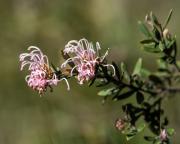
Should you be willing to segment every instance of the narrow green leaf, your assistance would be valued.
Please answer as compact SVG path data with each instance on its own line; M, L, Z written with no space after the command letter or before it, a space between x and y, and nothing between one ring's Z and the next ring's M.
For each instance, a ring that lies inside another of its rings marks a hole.
M143 22L139 21L139 23L138 21L139 27L141 31L145 36L150 37L151 37L151 33L149 31L147 27Z
M154 75L150 75L149 77L149 81L150 80L156 84L163 84L163 82L158 76Z
M145 51L152 53L160 53L162 51L160 49L156 48L152 45L144 45L143 48Z
M130 77L127 71L125 64L122 62L121 65L121 70L125 78L129 83L130 81Z
M159 44L159 48L162 52L165 48L162 42L160 42Z
M58 72L59 71L53 63L51 63L52 69L55 71L53 72Z
M151 11L150 16L153 21L154 25L159 26L159 22L156 16L155 16Z
M120 100L128 98L134 94L136 92L134 90L130 90L130 91L120 94L113 98L116 100Z
M176 38L174 38L167 44L167 48L169 48L176 42Z
M98 95L104 97L112 94L113 92L116 88L112 87L114 88L105 89L98 92Z
M128 141L132 139L132 137L133 139L136 134L127 134L126 137L127 142Z
M138 61L137 61L133 71L133 75L140 75L141 70L142 66L142 58L139 58Z
M147 44L154 43L156 41L153 39L146 39L139 42L142 44Z
M169 13L167 18L166 19L165 23L163 25L163 30L166 28L172 16L173 10L171 9Z
M139 125L137 129L138 132L142 132L145 128L146 125L143 123Z

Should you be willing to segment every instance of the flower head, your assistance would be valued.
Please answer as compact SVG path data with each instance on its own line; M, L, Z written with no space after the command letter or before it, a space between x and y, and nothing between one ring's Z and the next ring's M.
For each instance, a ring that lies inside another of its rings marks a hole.
M31 52L27 53L24 53L20 54L19 58L21 63L21 68L19 69L23 70L25 66L28 66L28 70L30 71L30 74L26 76L26 78L25 79L29 87L30 87L39 92L39 94L41 94L47 90L47 86L51 88L51 90L53 85L57 85L58 82L62 80L65 80L69 90L69 85L66 79L64 78L62 78L59 80L56 75L53 71L53 69L49 66L49 62L47 56L43 54L41 50L37 47L33 46L31 46L27 49Z
M105 58L108 54L108 49L106 52L103 56L100 56L99 51L101 49L99 44L97 41L96 45L96 49L94 48L92 43L85 39L80 39L79 41L75 40L69 41L65 47L64 51L64 54L69 54L72 56L66 60L61 66L62 67L66 67L67 64L71 62L75 63L74 64L74 66L71 71L71 75L73 75L73 72L76 70L78 72L78 76L77 77L80 84L82 84L85 82L83 81L88 81L93 78L94 78L96 69L96 65L101 64L102 64L105 66L111 66L114 70L114 68L112 65L108 64L103 64Z
M125 129L126 125L127 125L125 120L120 118L118 118L115 123L115 128L116 126L117 130L121 131Z
M162 129L160 133L160 140L163 142L168 140L168 135L166 130L164 129Z

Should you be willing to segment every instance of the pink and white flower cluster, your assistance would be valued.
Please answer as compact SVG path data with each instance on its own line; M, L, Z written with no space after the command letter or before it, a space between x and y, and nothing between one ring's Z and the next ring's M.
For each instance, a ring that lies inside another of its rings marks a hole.
M31 52L27 53L24 53L20 54L19 58L21 63L21 69L22 71L27 64L29 66L28 69L30 72L30 74L26 76L26 78L25 79L29 87L30 87L39 92L39 94L41 94L47 90L47 87L50 87L52 90L52 86L56 86L59 81L64 80L66 81L69 90L69 85L67 81L66 78L62 78L59 80L56 75L53 71L51 67L49 66L49 62L47 56L43 54L41 50L37 47L33 46L31 46L27 49Z
M162 129L160 133L160 140L163 142L167 140L168 140L168 135L166 129Z
M73 57L68 58L61 66L62 68L67 66L66 65L69 63L71 63L73 62L75 66L72 68L71 72L71 76L72 76L74 71L76 70L78 73L77 78L80 84L82 84L85 82L83 81L88 81L93 78L94 78L96 69L96 65L103 63L103 62L105 58L108 54L108 50L107 49L106 53L102 56L99 55L100 46L98 42L96 44L96 51L94 48L92 43L87 40L83 38L78 41L77 40L73 40L69 41L65 47L64 51L64 54L69 54ZM103 66L111 66L113 69L114 71L114 67L112 65L108 64L104 64Z

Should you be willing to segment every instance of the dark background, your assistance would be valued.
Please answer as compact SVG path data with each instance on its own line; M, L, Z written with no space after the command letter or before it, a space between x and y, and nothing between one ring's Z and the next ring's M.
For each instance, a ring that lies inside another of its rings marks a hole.
M138 57L143 57L145 67L155 71L156 65L155 57L140 50L139 42L143 37L138 28L137 21L144 20L145 15L152 10L161 20L165 19L170 9L174 8L174 14L169 26L170 31L177 35L178 44L180 44L180 19L179 15L180 11L180 1L176 0L95 0L4 0L0 0L0 81L0 144L81 144L114 144L125 143L125 139L114 127L114 121L121 116L121 106L123 102L113 102L109 101L104 105L101 104L101 98L96 95L98 89L94 87L82 86L78 85L76 80L70 80L71 91L67 91L65 83L61 83L55 88L53 93L47 92L42 98L28 87L24 79L26 72L19 72L20 65L18 59L20 53L25 52L28 46L35 45L41 48L44 53L48 55L50 61L59 66L63 61L60 52L68 41L74 39L78 40L84 37L93 42L99 41L103 51L110 47L109 61L113 60L119 62L124 61L128 66L130 71ZM176 134L174 137L174 143L180 143L178 136L180 129L179 123L180 119L179 96L164 101L164 107L171 122L170 125L176 129ZM127 144L145 144L142 135L147 134L151 134L146 130Z

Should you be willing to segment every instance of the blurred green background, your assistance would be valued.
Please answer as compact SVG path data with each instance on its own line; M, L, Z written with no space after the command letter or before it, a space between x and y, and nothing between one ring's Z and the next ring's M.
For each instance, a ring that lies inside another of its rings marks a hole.
M140 50L139 42L143 35L138 31L137 20L143 20L145 15L152 10L161 20L165 19L170 9L174 8L174 14L169 26L170 31L177 34L178 43L180 46L180 19L179 15L180 11L180 1L176 0L112 0L18 0L0 0L0 63L1 67L0 74L1 81L0 86L0 144L121 144L126 144L125 139L114 127L114 121L121 116L121 106L123 102L115 102L109 101L104 105L101 104L101 98L96 95L98 89L93 87L83 86L78 85L76 80L70 80L71 86L71 91L67 91L65 83L61 83L55 88L53 93L47 92L41 99L37 93L32 91L26 84L24 78L27 72L20 72L18 58L19 54L26 51L27 47L31 45L35 45L41 48L44 53L48 55L50 61L58 66L63 61L60 52L68 41L74 39L79 39L84 37L94 42L99 41L104 51L108 48L111 48L109 56L109 61L113 60L119 62L124 61L130 70L139 56L144 58L144 66L153 70L156 66L155 57ZM180 143L178 136L180 132L180 110L179 106L180 102L180 98L178 96L164 102L164 106L171 122L170 125L176 129L176 134L174 137L174 143ZM146 144L143 140L143 133L127 143L130 144Z

